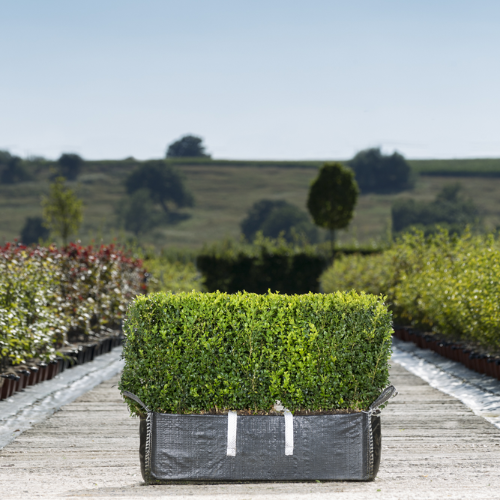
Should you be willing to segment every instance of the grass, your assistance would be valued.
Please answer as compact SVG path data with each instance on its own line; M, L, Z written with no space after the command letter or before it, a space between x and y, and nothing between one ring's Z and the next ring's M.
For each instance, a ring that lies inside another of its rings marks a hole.
M262 198L286 200L304 209L310 183L315 176L319 162L253 162L186 160L176 162L195 198L195 207L179 211L187 217L176 224L162 226L141 238L141 242L160 247L198 248L204 243L230 236L239 237L239 224L252 204ZM351 244L355 239L361 244L382 242L389 228L391 205L396 198L412 197L430 201L444 185L459 181L484 213L487 227L494 228L500 224L500 177L473 177L461 175L433 175L419 175L414 190L392 195L365 195L360 197L354 219L348 231L342 231L339 238L341 244ZM117 225L114 210L120 198L126 195L123 183L127 175L139 163L132 159L121 161L87 162L77 182L70 184L84 201L84 222L78 236L84 244L93 240L108 242L114 239L124 241L132 235L121 230ZM19 235L27 216L41 216L40 198L48 192L52 164L32 168L35 180L14 185L0 185L0 242L11 241ZM496 164L500 172L500 160L480 160L483 170L493 171ZM416 169L428 169L423 161L412 161ZM452 160L431 160L435 168ZM453 160L459 167L476 160Z
M439 160L409 160L410 165L415 171L421 175L432 176L449 176L472 177L482 176L483 177L500 177L500 158L495 159L461 159Z

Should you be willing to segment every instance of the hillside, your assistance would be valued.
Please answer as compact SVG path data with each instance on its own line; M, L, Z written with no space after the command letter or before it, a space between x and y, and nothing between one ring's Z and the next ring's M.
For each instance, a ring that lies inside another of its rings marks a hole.
M446 176L469 177L500 177L500 159L486 159L460 159L438 160L410 160L408 161L414 171L421 175L432 176Z
M254 202L264 198L286 200L304 209L309 185L321 162L274 162L202 160L185 160L176 162L195 198L195 207L181 210L176 224L164 225L143 237L143 241L157 246L198 247L205 242L239 234L239 223ZM431 200L443 185L458 181L462 183L466 191L484 212L488 227L493 228L500 224L500 160L414 160L409 162L419 174L414 190L394 195L365 195L360 197L354 220L349 231L340 235L341 242L357 241L364 243L384 238L389 226L390 207L396 197L412 197ZM122 182L138 163L135 159L119 161L87 161L78 182L71 183L85 203L84 222L79 237L85 243L93 239L109 241L115 238L122 241L131 236L123 232L116 223L115 206L126 193ZM0 185L0 242L11 241L19 235L26 217L41 215L40 199L48 190L53 163L48 162L29 166L33 180L13 185Z

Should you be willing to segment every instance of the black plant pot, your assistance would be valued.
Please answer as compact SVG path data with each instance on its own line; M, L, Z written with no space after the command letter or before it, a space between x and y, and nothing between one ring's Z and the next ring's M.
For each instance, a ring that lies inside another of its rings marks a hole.
M45 363L40 363L37 365L39 369L38 382L39 383L44 381L47 380L48 374L48 365Z
M17 370L17 373L20 378L18 382L18 386L17 390L21 390L25 389L28 383L29 377L31 373L29 370L25 370L24 369L20 370Z
M0 376L3 380L2 390L0 395L0 399L5 399L9 398L12 394L18 390L18 384L20 377L13 374L3 374Z
M11 393L11 389L12 381L6 374L2 374L1 376L0 374L0 401L9 397Z
M38 368L33 366L34 367L29 367L30 374L27 385L33 385L37 383L38 383L39 371L39 369Z

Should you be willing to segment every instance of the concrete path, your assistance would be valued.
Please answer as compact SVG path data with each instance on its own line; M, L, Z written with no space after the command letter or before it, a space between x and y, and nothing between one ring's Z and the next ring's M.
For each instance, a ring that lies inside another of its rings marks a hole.
M69 369L58 375L53 379L28 387L7 399L0 401L0 449L14 440L22 432L30 428L35 424L43 421L60 408L72 402L101 383L108 380L123 370L124 361L121 357L122 347L120 346L90 362Z
M393 362L391 381L401 392L383 412L383 450L380 471L376 481L369 483L262 483L258 484L181 486L143 486L139 468L138 447L138 420L130 417L116 387L118 376L102 384L63 408L45 421L33 426L0 452L0 499L33 498L171 498L228 499L340 499L493 499L500 498L500 430L471 411L458 400L435 389Z

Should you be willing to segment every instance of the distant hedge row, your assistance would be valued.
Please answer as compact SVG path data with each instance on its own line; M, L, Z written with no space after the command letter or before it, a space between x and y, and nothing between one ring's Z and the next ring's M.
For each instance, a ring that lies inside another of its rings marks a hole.
M161 292L144 296L138 296L130 306L124 328L127 338L124 350L125 365L119 389L133 392L153 411L167 413L201 413L209 411L246 410L252 412L269 412L277 399L291 411L306 409L313 411L339 409L360 410L368 407L388 382L388 362L391 350L391 315L379 297L349 293L293 295L239 293L231 295L220 293L184 293L174 294ZM127 399L132 411L137 413L141 410L135 403Z
M54 246L33 248L20 245L8 244L0 248L0 364L3 368L36 359L48 361L54 358L58 349L68 340L81 340L100 333L102 329L119 329L129 301L146 288L144 272L141 262L127 255L112 245L95 248L72 244L60 249Z
M263 294L270 290L290 294L300 294L319 291L319 278L331 260L331 256L328 250L317 245L289 244L282 237L275 240L258 237L253 244L243 244L230 240L204 248L197 257L196 262L198 270L202 273L204 288L210 292L220 291L230 293L244 291ZM354 252L358 252L367 254L379 252L375 249L347 249L336 252L337 255Z
M460 237L452 237L444 230L437 234L426 238L421 232L405 235L389 250L381 254L367 257L350 256L340 259L321 276L322 291L353 290L386 294L397 321L406 324L410 324L427 331L432 330L456 339L470 340L491 349L500 349L500 242L497 236L473 236L468 232Z

